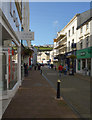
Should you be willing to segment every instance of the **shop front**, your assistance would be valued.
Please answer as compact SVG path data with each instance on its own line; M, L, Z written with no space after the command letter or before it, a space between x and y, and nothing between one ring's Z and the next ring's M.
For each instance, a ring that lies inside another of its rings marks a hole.
M68 52L65 54L66 58L65 57L65 62L68 66L68 68L69 70L72 64L73 61L74 71L75 73L76 71L76 59L71 57L72 55L75 56L76 56L76 50L70 52Z
M92 47L87 48L83 49L77 51L77 64L76 71L79 73L81 73L85 75L92 76Z
M0 32L1 41L0 46L0 59L1 63L0 67L1 65L0 74L0 92L2 92L2 94L0 94L0 101L2 101L2 114L0 112L0 119L1 117L7 107L7 106L11 100L12 98L15 94L21 84L21 73L20 75L21 71L21 45L19 40L13 29L2 10L0 10L1 14L2 13L0 17L0 28L2 28ZM6 100L8 102L3 102Z

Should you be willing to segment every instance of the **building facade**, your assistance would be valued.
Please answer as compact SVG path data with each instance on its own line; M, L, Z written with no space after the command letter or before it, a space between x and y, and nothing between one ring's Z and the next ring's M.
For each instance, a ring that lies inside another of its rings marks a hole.
M20 41L17 36L15 32L16 31L21 31L21 22L22 18L21 13L21 7L20 3L16 3L15 1L11 2L0 2L0 29L1 27L0 35L1 39L0 40L0 58L1 62L0 83L0 93L3 93L1 94L0 95L0 104L2 101L2 110L0 114L0 117L2 117L2 115L7 107L12 98L15 94L17 90L21 84L21 51L21 46Z
M37 62L41 64L48 64L50 57L50 52L46 51L41 51L43 52L38 52L37 55Z
M55 58L59 60L55 63L59 63L57 65L61 64L63 65L67 63L68 64L68 68L70 68L70 66L72 63L71 55L74 54L76 55L76 48L73 49L72 46L72 42L73 44L75 43L76 45L77 41L77 34L76 30L77 26L77 19L79 14L78 14L74 16L70 21L61 31L57 33L57 37L58 38L54 39L54 47L55 45L54 49L54 53L55 55L56 53ZM76 67L76 60L74 60L74 64ZM75 70L76 72L76 69Z
M76 14L70 21L61 31L57 33L57 37L54 40L54 62L57 66L60 64L64 65L66 62L68 65L69 70L72 66L73 67L75 72L80 73L87 75L92 76L92 44L92 27L92 17L91 13L92 13L91 9L80 14Z
M76 70L78 73L83 73L81 74L92 76L92 33L91 28L92 30L91 26L92 28L92 15L90 13L91 11L89 10L85 12L84 12L81 14L80 15L78 20L77 31L77 41L78 39L77 48L77 61L76 59L77 63Z

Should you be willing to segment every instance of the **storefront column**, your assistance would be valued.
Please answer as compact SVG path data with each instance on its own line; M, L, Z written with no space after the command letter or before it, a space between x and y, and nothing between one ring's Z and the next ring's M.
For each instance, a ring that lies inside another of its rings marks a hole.
M78 60L76 58L76 72L78 72Z
M87 69L87 58L86 60L86 65L85 65Z
M92 75L92 57L91 59L91 77Z
M18 81L20 82L20 86L22 81L21 78L21 46L19 46L18 51Z

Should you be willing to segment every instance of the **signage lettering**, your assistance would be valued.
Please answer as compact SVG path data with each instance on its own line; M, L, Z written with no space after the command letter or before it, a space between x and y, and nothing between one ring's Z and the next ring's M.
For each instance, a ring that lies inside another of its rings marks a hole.
M80 54L81 56L85 56L86 54L86 52L81 52Z
M28 31L20 31L16 32L16 33L19 39L26 40L34 40L34 32Z

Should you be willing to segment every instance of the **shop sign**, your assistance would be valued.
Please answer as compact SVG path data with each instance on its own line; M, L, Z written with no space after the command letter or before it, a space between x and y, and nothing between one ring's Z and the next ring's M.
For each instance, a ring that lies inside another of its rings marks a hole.
M67 56L69 56L73 53L68 53Z
M85 56L86 54L86 52L81 52L80 54L81 56Z
M19 31L15 33L17 34L17 35L20 40L34 40L34 32L28 31Z
M77 59L86 58L92 58L92 52L91 51L92 47L90 47L88 48L82 49L77 51Z

